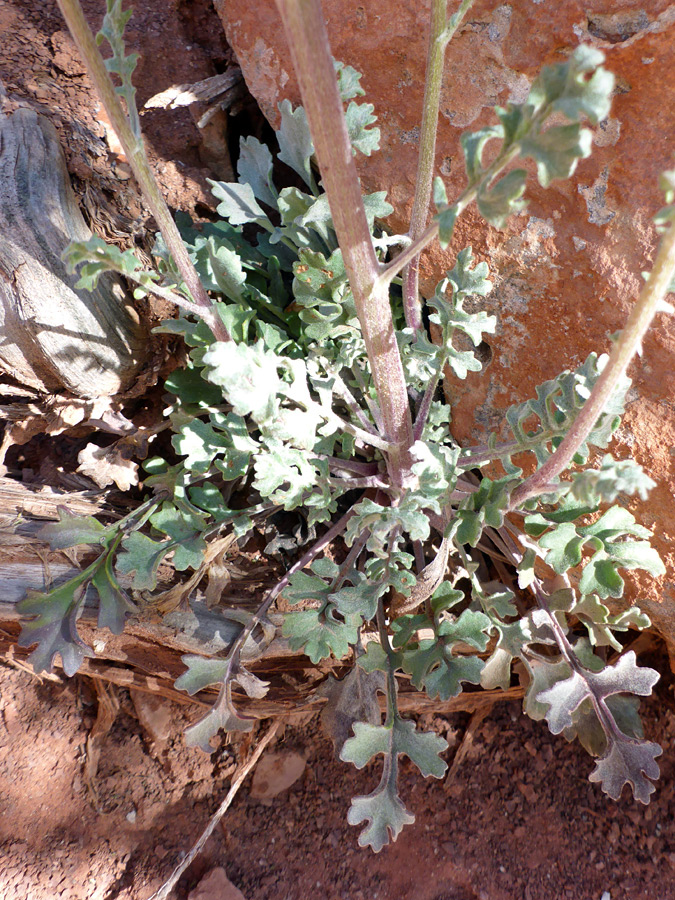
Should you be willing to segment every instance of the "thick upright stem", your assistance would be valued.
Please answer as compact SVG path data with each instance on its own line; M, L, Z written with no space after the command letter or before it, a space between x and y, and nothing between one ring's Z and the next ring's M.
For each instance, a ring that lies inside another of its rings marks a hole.
M567 435L546 463L516 489L511 497L510 509L515 509L530 498L546 492L547 487L570 465L576 452L587 438L627 369L634 355L640 348L645 334L655 314L675 275L675 225L671 224L663 237L653 268L636 304L619 339L613 346L607 364Z
M216 313L193 265L174 221L161 193L148 162L142 142L136 139L121 105L115 89L78 0L58 0L59 6L88 70L107 115L120 142L144 197L154 217L167 246L192 297L201 310L200 314L212 330L218 340L226 341L230 338L224 325Z
M388 453L388 465L393 482L400 485L410 464L408 451L412 443L412 424L404 374L396 339L389 298L388 283L379 280L380 269L373 247L339 93L320 0L277 0L294 64L334 225L353 293L382 414L387 440L394 445Z

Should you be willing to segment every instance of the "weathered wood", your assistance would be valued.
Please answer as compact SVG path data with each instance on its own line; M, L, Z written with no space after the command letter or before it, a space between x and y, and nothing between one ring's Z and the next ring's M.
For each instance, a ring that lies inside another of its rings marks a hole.
M174 681L186 670L181 658L184 654L221 655L240 631L241 625L225 617L220 609L207 609L205 604L192 602L188 611L178 611L162 619L151 606L141 614L129 620L123 634L115 635L96 626L95 607L86 607L77 627L81 636L95 651L95 657L84 660L79 672L125 687L132 687L179 701L208 706L214 701L216 689L207 689L192 698L174 689ZM315 690L331 671L341 674L345 665L332 659L314 667L304 655L290 650L286 641L277 634L258 658L247 664L257 676L271 683L268 695L254 701L235 689L235 699L243 714L259 719L282 715L294 720L321 708L326 699ZM53 552L33 536L5 532L0 544L0 657L24 663L32 649L17 646L20 626L16 605L28 588L43 589L46 577L59 582L77 573L78 569L62 552ZM441 714L462 711L474 712L501 701L522 698L524 689L465 692L449 701L432 700L404 682L399 693L399 708L406 713L436 712ZM56 669L60 670L60 660L57 656Z
M139 366L143 336L138 317L126 298L120 280L110 275L101 278L96 291L75 290L77 276L68 273L60 256L71 240L86 240L92 236L77 205L56 131L49 121L31 109L20 108L8 115L3 110L0 84L0 366L21 383L43 391L53 392L65 389L81 397L112 395L129 386Z

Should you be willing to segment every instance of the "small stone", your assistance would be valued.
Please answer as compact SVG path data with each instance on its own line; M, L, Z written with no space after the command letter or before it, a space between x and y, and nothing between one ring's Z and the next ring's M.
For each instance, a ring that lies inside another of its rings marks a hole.
M171 733L172 715L170 703L161 697L154 696L143 691L131 689L130 694L140 723L157 745L165 745Z
M188 896L188 900L247 900L240 890L230 882L224 869L220 867L212 870L202 878L198 885L192 890Z
M259 800L268 800L275 797L292 786L302 775L306 766L306 760L299 753L287 751L286 752L272 753L265 755L258 764L254 773L250 794L251 798Z

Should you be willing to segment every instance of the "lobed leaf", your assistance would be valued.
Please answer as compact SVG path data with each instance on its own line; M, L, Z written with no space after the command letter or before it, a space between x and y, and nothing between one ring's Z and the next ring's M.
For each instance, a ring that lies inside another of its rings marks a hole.
M85 657L93 656L93 652L79 636L76 624L83 607L90 570L84 572L47 592L27 591L26 597L17 604L17 610L22 619L22 630L17 643L22 647L38 644L27 659L37 674L43 671L52 671L55 657L60 654L65 674L70 677L76 673Z

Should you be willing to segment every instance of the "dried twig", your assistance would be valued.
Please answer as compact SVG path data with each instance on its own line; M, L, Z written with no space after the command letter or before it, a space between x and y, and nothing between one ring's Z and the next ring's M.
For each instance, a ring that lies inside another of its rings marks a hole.
M258 762L263 752L279 730L283 720L279 719L272 724L265 736L257 746L251 757L239 770L237 774L233 779L227 795L195 844L165 882L148 900L166 900L180 878L203 848L206 842L233 801L242 783Z

